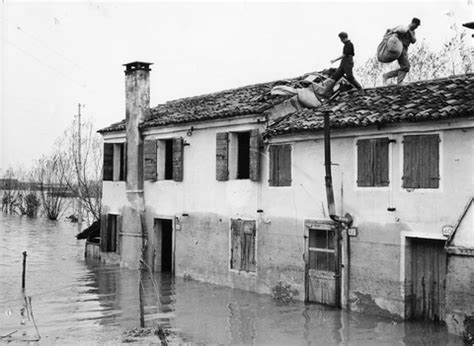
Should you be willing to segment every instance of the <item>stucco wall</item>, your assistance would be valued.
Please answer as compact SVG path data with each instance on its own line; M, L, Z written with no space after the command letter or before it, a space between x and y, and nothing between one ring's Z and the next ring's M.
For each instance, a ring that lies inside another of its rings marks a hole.
M462 335L464 331L474 334L474 330L472 327L472 320L474 320L474 251L470 256L448 255L448 273L446 279L446 322L450 331L456 334Z
M147 211L147 230L153 231L153 218L172 218L179 226L179 230L175 227L175 268L177 275L188 275L197 279L267 293L280 281L299 290L299 299L304 299L304 219L327 219L327 210L324 180L324 141L322 135L283 137L275 140L292 144L292 185L288 187L268 187L268 144L262 154L260 183L243 180L215 181L215 136L216 132L249 130L255 127L263 128L262 124L239 124L227 122L219 126L195 128L191 136L186 136L187 128L173 128L147 133L146 139L161 139L182 136L187 144L184 148L184 173L182 182L166 181L144 182L144 194ZM349 301L352 309L380 314L403 316L406 279L405 270L411 259L405 254L405 236L441 239L442 225L454 224L474 190L472 176L466 172L473 172L472 150L474 143L473 128L451 129L451 124L444 124L418 124L388 127L383 130L369 129L362 131L333 131L332 147L333 177L337 213L342 214L349 212L354 216L354 226L358 227L358 236L350 238L350 260ZM402 188L403 162L403 134L424 132L440 134L440 189L407 190ZM358 188L356 182L356 139L388 135L397 142L390 144L390 186L379 188ZM231 217L257 221L257 274L231 271L229 262L230 222ZM126 203L125 188L121 183L104 182L104 206L115 212ZM396 211L387 211L388 206ZM442 127L448 130L435 130Z

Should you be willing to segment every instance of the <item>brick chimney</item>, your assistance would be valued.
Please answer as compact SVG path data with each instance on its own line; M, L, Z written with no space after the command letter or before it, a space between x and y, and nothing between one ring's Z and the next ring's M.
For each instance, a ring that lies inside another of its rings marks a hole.
M145 248L146 225L145 220L145 207L143 187L143 139L139 129L139 125L144 119L149 108L150 100L150 94L149 75L151 63L139 62L124 64L125 68L126 124L127 158L126 194L129 204L123 207L122 212L122 231L120 236L121 252L121 264L132 269L137 269L142 258Z
M150 104L150 90L149 75L151 63L139 62L133 62L123 65L126 67L125 72L126 104L126 124L127 146L127 190L136 190L143 189L143 152L143 141L138 126L144 119Z

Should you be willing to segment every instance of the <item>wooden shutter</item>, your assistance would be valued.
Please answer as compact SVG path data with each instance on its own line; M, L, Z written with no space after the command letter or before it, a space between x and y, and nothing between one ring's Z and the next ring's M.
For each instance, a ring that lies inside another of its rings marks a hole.
M371 140L369 139L357 140L357 150L358 174L357 183L359 187L364 187L373 186L374 179L373 172L373 160L374 160Z
M420 136L404 136L403 143L404 160L403 167L404 165L403 174L403 188L420 188L420 177L419 173L420 161Z
M106 181L112 181L113 179L113 162L114 144L112 143L104 143L103 164L103 180Z
M122 227L122 217L121 215L117 215L116 218L116 245L116 252L119 253L121 252L121 233L123 232Z
M148 180L155 181L157 180L157 140L144 140L144 180Z
M260 135L258 129L253 129L250 134L249 165L250 163L249 172L249 177L251 181L259 181L260 179Z
M216 136L216 179L219 181L224 181L228 180L228 139L229 135L226 131L222 133L217 133Z
M244 249L245 267L243 265L241 269L245 269L246 271L255 272L256 270L256 256L255 252L256 232L256 225L255 221L244 221L243 229L243 233L245 241Z
M378 138L374 140L373 146L374 154L374 166L373 170L374 182L374 186L389 186L389 138Z
M424 188L439 188L439 141L440 143L439 135L435 134L433 135L425 135L421 136L421 175L420 173L421 179L420 185Z
M278 186L279 182L278 172L279 160L279 156L280 146L272 145L269 148L269 186Z
M234 269L241 270L242 258L242 252L241 241L242 243L241 237L243 224L242 220L238 219L231 219L231 238L232 236L231 243L231 268Z
M278 168L279 182L278 186L290 186L292 181L291 172L291 145L281 145L279 149L279 164Z
M116 238L117 232L116 215L110 214L108 214L108 219L107 230L108 236L107 247L107 251L111 252L115 252L116 250L116 242L117 236Z
M108 239L107 224L107 214L102 214L101 217L100 236L100 245L101 251L106 252L107 250Z
M183 141L182 137L175 137L177 138L173 138L173 180L176 181L182 181L183 179Z

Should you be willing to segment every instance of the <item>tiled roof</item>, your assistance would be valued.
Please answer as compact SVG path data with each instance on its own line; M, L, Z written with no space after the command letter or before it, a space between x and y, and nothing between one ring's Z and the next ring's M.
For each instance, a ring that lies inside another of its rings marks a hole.
M362 127L401 122L414 122L463 117L474 116L474 74L465 75L427 81L421 81L399 86L398 85L343 92L333 100L316 109L303 109L285 116L270 124L265 134L268 137L289 133L321 130L323 126L323 112L332 110L330 118L332 128Z
M194 97L184 98L166 102L150 109L145 121L140 124L140 128L143 129L167 125L193 122L197 121L218 119L260 113L289 98L291 96L271 95L270 92L275 85L284 85L295 86L311 73L302 76L294 78L252 85L213 93ZM99 130L100 133L122 131L125 129L125 119L106 128ZM327 75L335 71L326 70L320 73Z

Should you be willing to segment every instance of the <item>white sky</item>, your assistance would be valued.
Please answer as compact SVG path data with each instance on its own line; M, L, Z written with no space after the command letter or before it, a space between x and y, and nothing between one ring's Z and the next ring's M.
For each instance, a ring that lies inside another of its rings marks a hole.
M374 55L377 46L387 28L408 23L413 16L421 18L422 25L417 31L418 40L425 38L433 49L438 49L452 34L449 28L451 23L461 24L473 20L473 7L469 0L449 1L372 1L290 2L286 3L266 2L173 3L155 2L52 2L46 3L3 1L1 9L0 170L19 164L29 167L33 160L50 151L55 140L73 120L79 102L86 105L82 112L85 118L92 118L99 129L124 118L125 112L123 64L136 60L154 63L151 74L151 106L173 99L300 75L310 71L320 70L330 66L329 60L341 55L342 47L337 35L341 31L347 31L355 46L356 66Z

